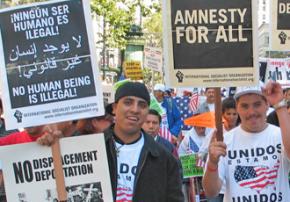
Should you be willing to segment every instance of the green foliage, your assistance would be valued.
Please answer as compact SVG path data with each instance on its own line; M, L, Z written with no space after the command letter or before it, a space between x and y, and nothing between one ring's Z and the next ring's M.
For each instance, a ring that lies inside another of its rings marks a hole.
M163 75L159 72L154 71L153 75L152 72L152 70L148 68L144 68L143 71L143 77L144 83L148 86L150 86L150 84L157 83L163 83Z
M154 13L149 17L145 20L144 25L145 39L147 44L151 46L158 47L162 47L162 16L160 11Z
M106 47L112 47L117 48L124 49L126 44L126 34L130 28L130 26L133 22L133 16L134 9L130 8L126 9L121 9L116 5L118 5L116 0L92 0L91 3L91 7L92 11L96 13L98 16L102 16L104 19L106 26L105 35L102 34L103 41L99 41L99 43L103 43L105 42Z

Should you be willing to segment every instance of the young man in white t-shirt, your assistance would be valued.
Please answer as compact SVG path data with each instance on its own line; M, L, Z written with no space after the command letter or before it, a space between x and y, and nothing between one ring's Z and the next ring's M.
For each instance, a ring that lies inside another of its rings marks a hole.
M113 112L115 116L115 124L108 128L105 132L105 137L112 187L115 202L120 202L124 201L129 202L183 202L184 199L181 187L181 177L177 160L162 146L155 142L153 138L144 132L141 128L146 119L148 113L150 101L150 95L145 85L137 82L127 82L117 89L115 95L115 102L113 105Z
M209 156L203 180L203 184L206 194L211 197L218 195L223 182L226 188L224 201L231 201L235 202L246 201L273 201L290 202L290 190L288 182L288 175L290 168L290 116L287 112L286 104L283 100L283 92L280 84L270 81L262 90L261 87L246 87L238 89L235 96L237 107L237 111L241 119L241 125L232 130L224 135L224 142L218 142L213 138L209 147ZM269 104L275 107L280 123L280 128L266 123L266 114Z

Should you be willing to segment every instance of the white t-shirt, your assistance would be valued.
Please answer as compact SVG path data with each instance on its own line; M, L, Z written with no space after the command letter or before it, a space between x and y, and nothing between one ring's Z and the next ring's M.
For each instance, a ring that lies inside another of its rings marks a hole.
M210 112L215 112L215 104L213 103L209 104L208 102L208 105Z
M230 131L224 135L224 141L227 146L227 156L220 159L219 166L219 175L226 187L224 201L232 201L236 202L241 201L273 201L290 202L290 191L288 179L288 175L290 168L290 162L285 153L282 146L282 140L280 128L269 124L262 132L256 133L249 133L245 131L239 126Z
M193 128L186 132L184 137L179 146L178 151L179 156L182 155L194 153L198 153L206 137L209 133L211 129L207 128L206 127L205 136L200 136L198 135L193 126Z
M127 202L132 202L134 184L135 176L136 176L137 166L140 154L144 144L144 137L142 134L142 137L136 142L137 143L125 145L127 144L122 145L116 142L117 157L118 175L117 193L116 202L126 201Z

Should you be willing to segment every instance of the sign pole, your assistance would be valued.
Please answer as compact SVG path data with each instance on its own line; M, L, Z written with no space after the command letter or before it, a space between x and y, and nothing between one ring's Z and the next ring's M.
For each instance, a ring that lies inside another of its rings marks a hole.
M52 146L52 153L53 161L55 176L56 185L58 197L58 199L60 202L65 201L67 201L67 192L65 188L65 183L61 157L60 146L59 139L57 139L55 143Z
M217 132L216 137L218 141L223 141L223 134L222 117L221 100L221 89L220 87L216 87L215 90L215 120Z

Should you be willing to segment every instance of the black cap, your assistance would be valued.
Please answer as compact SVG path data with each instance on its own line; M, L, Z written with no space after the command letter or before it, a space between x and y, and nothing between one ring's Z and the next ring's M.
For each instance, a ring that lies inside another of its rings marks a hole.
M150 96L147 88L143 83L135 82L128 82L124 84L117 89L115 95L115 103L117 103L122 97L129 96L133 96L138 97L144 99L150 106Z

